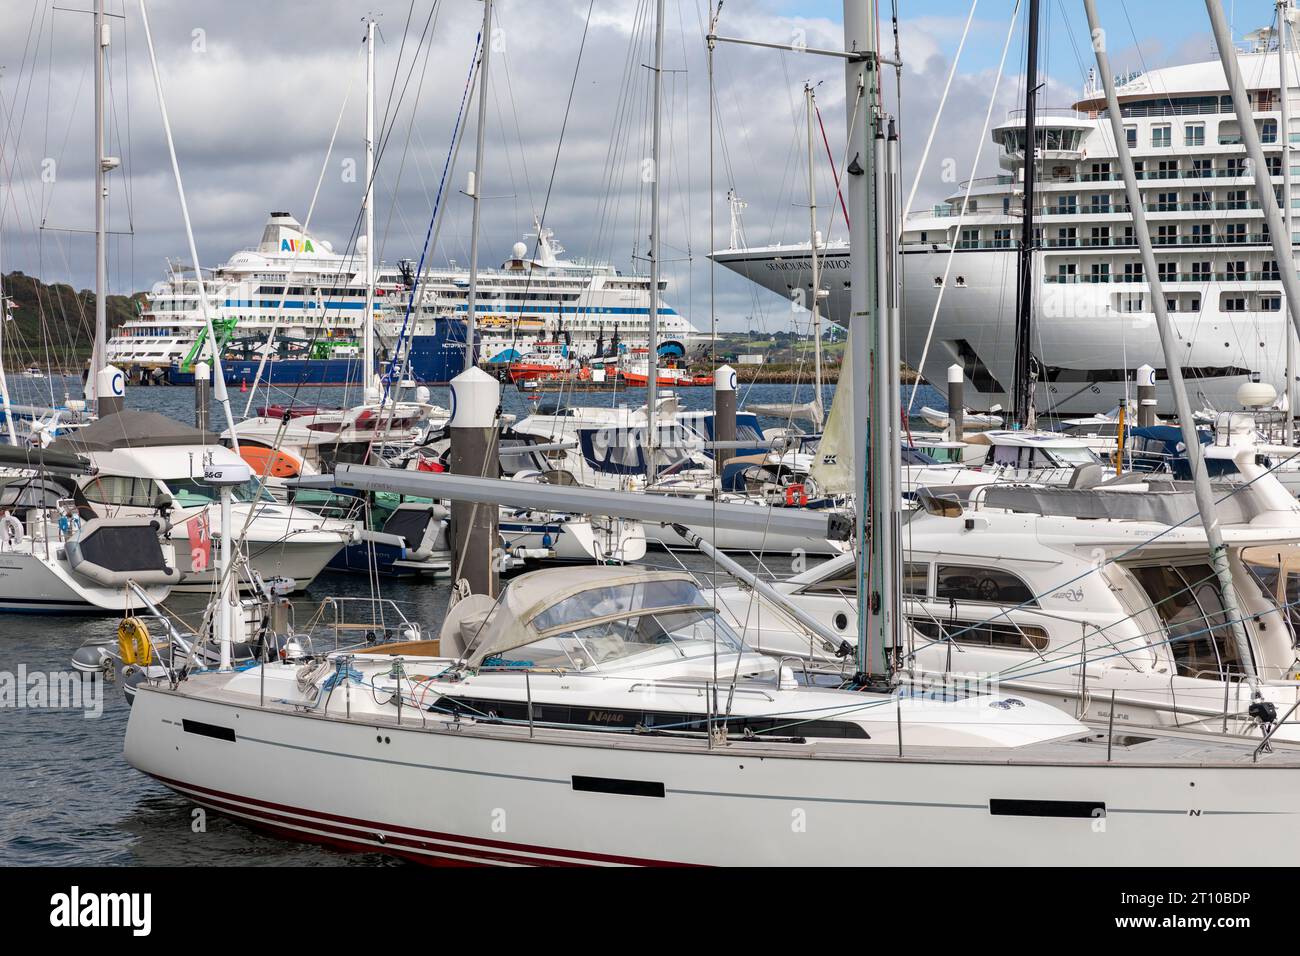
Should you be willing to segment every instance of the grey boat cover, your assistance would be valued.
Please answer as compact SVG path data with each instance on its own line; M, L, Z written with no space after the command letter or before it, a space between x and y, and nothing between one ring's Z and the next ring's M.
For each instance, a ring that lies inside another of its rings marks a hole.
M184 445L219 445L219 436L187 425L159 413L132 409L124 409L117 413L106 416L91 424L73 431L50 445L50 450L72 454L99 451L109 451L119 448Z
M1198 512L1190 483L1170 482L1166 490L1130 491L1019 486L989 487L983 502L989 507L1025 513L1081 518L1139 520L1176 526ZM1244 524L1262 513L1248 489L1239 490L1227 498L1227 487L1216 487L1215 494L1220 522L1227 524Z
M178 583L180 576L178 570L169 565L159 537L165 532L165 524L160 518L96 518L84 524L78 535L66 543L65 550L71 571L104 587L121 587L131 580L143 586Z
M83 474L90 468L89 462L78 455L49 448L38 448L9 445L0 445L0 466L29 470L35 470L74 474Z

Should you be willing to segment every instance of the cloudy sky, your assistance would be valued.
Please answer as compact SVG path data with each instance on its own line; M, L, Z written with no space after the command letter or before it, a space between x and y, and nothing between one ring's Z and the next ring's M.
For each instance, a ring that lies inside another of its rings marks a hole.
M483 8L477 0L150 0L148 11L199 251L205 267L257 241L265 216L275 208L304 217L324 166L311 230L342 249L355 240L363 178L364 15L372 9L380 22L376 79L383 148L377 174L377 241L384 260L419 256L445 165ZM652 0L497 0L487 120L482 261L495 265L542 214L572 257L610 260L624 270L645 269L649 193L640 176L649 149ZM703 39L709 0L670 0L665 24L664 269L672 303L708 328L711 245L727 243L726 189L733 186L748 204L743 223L749 244L807 239L804 84L812 82L837 163L841 162L845 96L838 60L725 45L714 56L717 107L713 203L716 240L710 237L708 70ZM0 0L0 267L88 287L92 282L92 18L56 7L55 0ZM161 277L167 258L189 261L137 0L111 0L110 153L124 160L120 171L110 176L110 283L114 292L145 289ZM980 0L914 207L941 200L970 174L1016 0ZM913 176L970 8L968 0L900 0L905 187ZM1210 58L1212 50L1201 0L1100 1L1117 70ZM841 4L834 0L727 0L718 32L814 47L842 46ZM1078 0L1043 0L1048 106L1069 106L1092 60ZM468 263L470 203L460 192L473 162L474 110L470 104L463 142L444 186L440 240L429 259L435 264ZM722 270L716 270L716 314L722 330L792 328L791 306ZM1018 26L992 120L998 123L1023 95L1023 36ZM1269 0L1236 0L1228 5L1237 34L1269 23L1274 5ZM816 158L822 230L840 236L842 217L829 219L834 195L828 159ZM980 173L995 171L995 150L985 149ZM58 0L60 8L89 8L93 0ZM342 117L332 153L325 159L336 122Z

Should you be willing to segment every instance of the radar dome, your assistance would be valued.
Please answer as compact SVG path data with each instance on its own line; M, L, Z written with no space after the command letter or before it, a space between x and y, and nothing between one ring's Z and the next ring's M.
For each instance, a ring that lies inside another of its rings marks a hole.
M527 247L525 243L521 241L517 241L512 248L512 258L521 259L526 255Z
M1243 408L1261 408L1270 404L1276 399L1277 391L1273 385L1265 382L1252 382L1248 381L1239 386L1236 394L1238 402Z

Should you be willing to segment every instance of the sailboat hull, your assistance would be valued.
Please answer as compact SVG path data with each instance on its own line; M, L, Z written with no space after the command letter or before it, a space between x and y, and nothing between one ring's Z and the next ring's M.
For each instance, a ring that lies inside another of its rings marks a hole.
M978 752L948 749L898 758L890 745L865 758L833 740L808 743L738 742L710 749L705 741L538 729L451 723L409 712L400 728L392 719L368 723L290 713L142 685L132 708L124 752L130 764L197 803L257 827L351 850L377 850L432 863L592 865L1256 865L1288 862L1300 825L1300 763L1252 765L1246 745L1234 751L1233 763L1187 762L1175 769L1118 758L1107 763L1107 746L1074 744L1076 762L1052 759L1052 748L982 761ZM1205 746L1173 740L1165 744L1189 750ZM1080 746L1091 754L1077 763Z
M99 586L80 579L67 570L65 561L47 562L37 555L9 551L0 553L0 613L58 614L67 613L102 614L120 613L140 602L125 589ZM163 601L172 588L166 586L144 588L151 600Z

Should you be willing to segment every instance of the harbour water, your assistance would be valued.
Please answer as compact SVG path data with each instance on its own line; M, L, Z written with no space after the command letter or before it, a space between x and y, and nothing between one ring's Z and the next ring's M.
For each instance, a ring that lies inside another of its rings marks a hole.
M118 687L101 684L98 716L84 716L84 709L18 706L12 695L0 708L0 818L0 864L9 865L393 865L393 859L371 854L351 855L270 837L213 814L201 815L189 802L128 767L121 754L128 709ZM111 635L117 623L110 617L0 615L0 680L69 672L71 653L86 639ZM436 627L446 606L447 590L443 580L436 583L384 582L382 595L399 603L410 618ZM128 392L127 406L161 412L187 423L193 420L192 391L181 388L136 388ZM326 573L296 602L299 616L329 595L370 597L365 576ZM39 402L63 398L63 382L18 378L10 383L14 403ZM298 402L337 405L346 400L343 388L309 388L295 395ZM790 401L791 388L784 385L754 385L741 398L759 402ZM526 415L535 400L508 387L502 390L505 412ZM574 403L637 402L642 396L635 389L612 397L609 393L573 396ZM692 388L677 393L688 408L707 407L713 396L708 388ZM942 395L924 385L915 404L943 407ZM677 558L652 551L649 563L674 563ZM447 405L447 389L432 389L432 401ZM683 556L684 564L704 569L704 558ZM247 397L235 391L232 397L237 412ZM287 393L272 393L269 401L289 401ZM812 390L806 387L796 401L809 400ZM829 407L835 386L827 386L825 399ZM181 613L196 611L195 607L177 606ZM555 401L554 394L541 397L542 402ZM768 560L768 570L783 573ZM68 382L75 395L80 386Z

